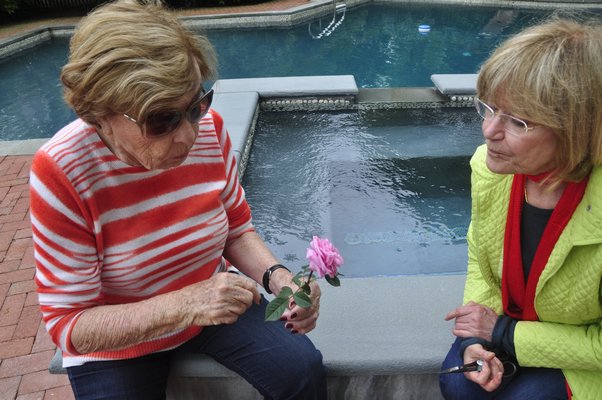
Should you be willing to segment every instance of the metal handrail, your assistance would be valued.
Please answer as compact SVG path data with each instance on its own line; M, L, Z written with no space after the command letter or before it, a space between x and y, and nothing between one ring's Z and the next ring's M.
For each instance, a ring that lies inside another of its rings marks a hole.
M333 0L334 9L333 12L333 17L329 24L325 28L321 29L322 19L319 19L318 22L320 31L317 35L312 33L312 25L315 21L310 22L308 26L308 32L310 36L314 39L320 39L333 33L336 28L341 25L345 17L346 9L347 6L345 1L342 3L337 4L337 0ZM340 13L340 19L336 19Z

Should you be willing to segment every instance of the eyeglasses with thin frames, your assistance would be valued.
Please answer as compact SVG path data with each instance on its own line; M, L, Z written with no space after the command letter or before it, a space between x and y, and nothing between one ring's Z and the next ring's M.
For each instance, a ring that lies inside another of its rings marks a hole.
M213 88L206 92L202 88L199 93L199 98L192 103L184 112L177 110L161 111L149 114L144 120L140 122L134 118L127 114L123 114L124 117L138 125L146 138L153 139L163 137L171 133L177 129L185 118L192 124L196 124L207 114L212 102Z
M505 132L511 134L519 136L526 134L535 127L530 126L523 120L502 112L487 104L475 96L475 107L480 117L486 121L490 121L497 115L500 119L505 129Z

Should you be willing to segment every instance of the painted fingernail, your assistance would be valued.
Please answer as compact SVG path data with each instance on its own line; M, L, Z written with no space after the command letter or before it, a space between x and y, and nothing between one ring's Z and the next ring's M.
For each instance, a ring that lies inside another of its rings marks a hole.
M293 319L297 317L297 313L293 313L291 316L291 319Z
M296 334L299 332L297 330L293 330L292 329L291 334Z
M280 321L287 321L287 318L283 316L280 318Z
M286 329L291 329L293 328L293 324L291 323L287 323L285 326Z

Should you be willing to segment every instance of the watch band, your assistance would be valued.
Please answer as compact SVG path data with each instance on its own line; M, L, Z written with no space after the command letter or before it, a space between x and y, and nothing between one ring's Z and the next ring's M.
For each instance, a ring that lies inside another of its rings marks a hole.
M290 272L288 268L281 264L276 264L266 269L266 270L263 275L262 281L264 289L268 294L272 294L272 292L269 287L270 280L271 276L274 272L275 271L282 268Z

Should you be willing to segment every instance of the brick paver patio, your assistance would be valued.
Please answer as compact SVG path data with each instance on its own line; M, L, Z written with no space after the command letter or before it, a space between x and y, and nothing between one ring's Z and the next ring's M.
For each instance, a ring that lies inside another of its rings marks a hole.
M55 346L51 341L42 324L33 279L35 273L29 214L29 203L28 180L32 156L0 156L0 400L69 400L74 398L66 375L53 375L48 372L49 363L55 351ZM196 13L200 14L268 11L287 9L307 2L310 0L280 0L249 6L207 9L182 12L186 14ZM34 28L29 24L27 27L3 28L0 34L0 38Z
M29 202L28 179L32 156L1 156L0 161L0 356L0 399L17 399L21 400L46 399L73 399L67 377L63 375L50 375L47 369L56 347L51 341L42 324L33 279L35 273L29 216Z

